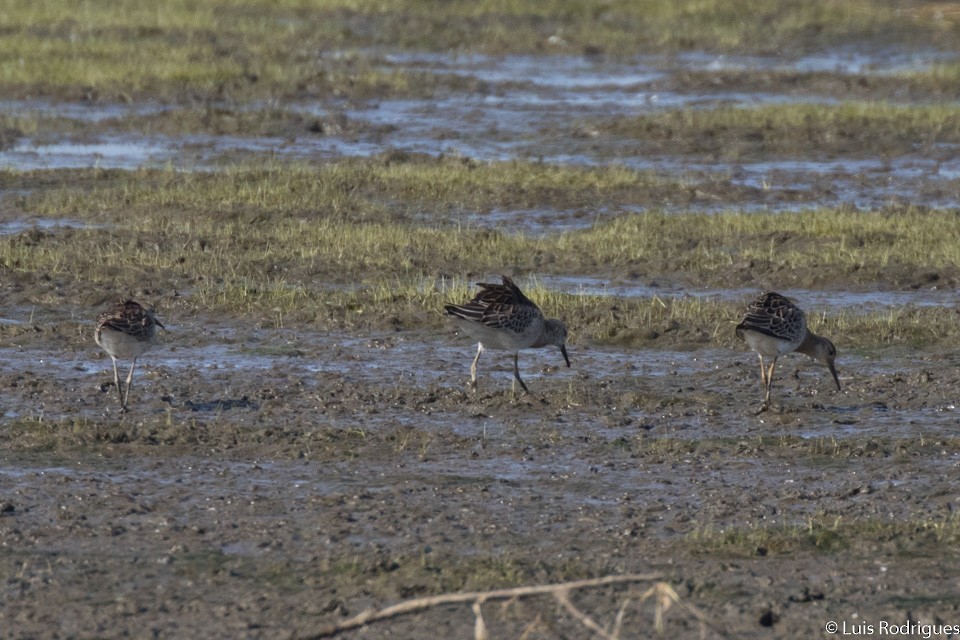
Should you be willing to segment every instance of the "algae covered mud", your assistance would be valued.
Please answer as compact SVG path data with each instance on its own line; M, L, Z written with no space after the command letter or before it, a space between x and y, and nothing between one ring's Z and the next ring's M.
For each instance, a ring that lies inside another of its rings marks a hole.
M558 3L549 10L504 2L454 4L222 3L11 5L0 41L16 63L0 65L0 266L0 440L0 627L8 637L311 637L361 612L418 597L638 573L650 580L571 591L572 610L548 595L480 605L490 637L589 638L579 610L615 638L651 637L666 584L679 600L663 619L665 636L830 638L831 630L911 625L938 638L960 621L957 593L960 338L955 299L960 259L957 15L949 3L713 3ZM486 352L476 393L466 387L476 346L446 323L441 310L504 272L547 312L567 323L571 369L553 348L521 353L520 370L532 394L515 394L510 355ZM773 390L775 409L756 415L763 396L757 360L732 334L748 302L767 287L789 295L807 312L811 327L837 344L841 393L824 368L798 355L781 358ZM94 318L120 295L154 305L165 328L138 364L127 413L119 413L110 360L92 341ZM475 637L477 616L469 604L436 606L339 634L343 637Z

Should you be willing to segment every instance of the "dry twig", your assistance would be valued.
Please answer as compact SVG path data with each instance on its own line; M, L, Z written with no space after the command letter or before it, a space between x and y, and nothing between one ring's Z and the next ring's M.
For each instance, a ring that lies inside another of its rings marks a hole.
M475 632L481 639L486 630L479 608L485 601L515 598L536 595L551 594L584 625L606 638L613 638L591 619L571 604L568 595L571 590L615 584L653 581L662 579L661 574L633 574L619 576L609 576L549 585L538 585L486 591L444 594L408 600L379 610L368 609L349 619L332 624L313 635L307 636L302 640L311 640L332 637L344 631L357 628L373 622L411 613L439 605L474 602L473 610L476 616Z
M577 620L583 625L605 640L618 640L608 633L589 616L578 609L569 599L569 589L565 588L561 588L553 592L554 596L563 607Z
M653 597L655 602L654 626L658 633L662 636L664 632L664 621L666 613L674 603L683 608L700 621L700 638L706 638L707 628L712 626L706 615L697 608L691 604L681 601L675 590L667 582L657 582L640 597L641 603L649 598Z

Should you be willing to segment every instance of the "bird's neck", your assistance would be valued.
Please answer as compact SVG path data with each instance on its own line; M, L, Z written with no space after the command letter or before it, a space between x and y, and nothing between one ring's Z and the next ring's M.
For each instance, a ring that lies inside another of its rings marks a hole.
M803 340L796 350L798 352L812 357L816 357L818 344L822 341L821 337L808 330Z

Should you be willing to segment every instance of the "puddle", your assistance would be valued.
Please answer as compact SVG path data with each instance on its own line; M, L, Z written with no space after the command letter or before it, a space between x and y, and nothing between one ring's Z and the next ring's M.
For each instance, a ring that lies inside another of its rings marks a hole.
M867 50L852 46L789 58L776 56L723 55L695 52L677 54L676 59L678 67L690 70L725 71L757 71L770 70L805 73L834 73L850 75L894 75L900 73L929 70L940 64L948 63L956 60L955 52L928 50L909 51L893 47Z
M45 231L55 231L62 228L85 229L106 228L106 225L101 225L91 224L86 222L62 218L58 219L44 218L27 218L0 222L0 236L5 235L13 235L33 229L39 229Z
M804 73L834 73L850 75L892 75L933 69L937 65L949 63L957 59L956 52L937 50L909 50L892 47L869 50L853 46L837 48L799 56L729 55L701 52L655 55L640 55L625 61L586 56L490 56L478 54L457 55L417 52L384 53L383 60L391 66L437 73L449 73L476 78L492 85L503 84L532 85L557 89L612 87L636 87L662 80L679 71L778 71Z
M941 407L932 407L908 412L880 407L867 406L841 409L828 406L825 415L818 421L811 421L800 428L793 434L806 439L825 438L883 437L894 437L908 440L923 435L927 437L950 437L950 432L946 425L951 421L956 421L960 416L953 405L945 404Z
M177 108L172 106L147 103L135 103L127 104L98 102L94 103L85 103L63 102L53 103L40 100L0 100L0 112L12 117L28 115L50 118L66 118L89 122L100 122L106 120L137 116L154 115Z
M108 136L97 142L61 142L53 144L35 144L28 139L7 150L0 151L0 167L12 168L18 170L85 168L92 167L133 170L142 167L162 167L178 153L179 142L172 140L138 138L133 136Z
M375 117L381 123L395 119L419 123L405 127L402 133L384 135L377 141L345 140L332 137L285 139L194 136L164 139L121 136L106 138L97 143L64 143L34 146L28 141L0 153L0 166L19 170L97 167L133 170L142 167L208 171L241 155L264 154L283 159L309 161L373 155L392 148L432 155L453 154L492 162L520 158L540 160L552 164L606 165L613 161L635 170L676 175L724 176L732 185L758 190L766 202L694 203L672 208L682 211L753 209L786 210L816 206L855 206L869 209L897 202L943 208L960 208L960 162L942 157L958 150L941 145L936 152L938 157L904 156L886 160L836 159L825 161L789 160L753 162L706 162L668 156L623 155L625 150L605 149L602 154L545 151L535 139L528 123L515 121L501 111L480 109L475 126L463 126L449 139L437 139L438 128L430 125L429 114L414 109L397 112L386 109ZM525 212L500 211L476 216L476 220L519 224L518 228L536 231L582 228L594 213L546 212L534 217ZM778 193L789 195L787 203L778 203ZM442 106L421 107L431 112L443 111ZM459 123L446 122L451 129ZM470 121L466 115L459 125Z
M0 168L12 168L18 170L87 168L96 167L105 169L170 168L188 171L204 171L213 170L237 154L267 154L292 160L309 159L330 159L343 157L373 155L384 150L381 145L327 137L298 139L294 144L283 138L248 138L225 136L146 137L131 135L102 136L100 142L62 142L54 144L36 144L30 139L24 140L11 149L0 151Z
M329 340L333 356L300 363L304 370L311 373L327 373L342 374L349 382L399 388L443 383L456 388L468 383L470 365L476 354L477 343L467 336L455 334L452 328L446 334L449 340L427 342L419 335L381 339L340 337ZM575 375L575 368L566 369L558 349L545 348L525 351L520 356L521 375L528 384L559 384ZM509 388L512 383L513 360L509 353L500 351L485 351L478 366L482 385L491 389ZM545 376L539 369L544 366L560 366Z
M647 84L665 77L666 73L649 63L653 58L627 62L617 62L596 58L576 56L533 56L525 55L503 56L490 56L478 54L454 55L414 52L386 53L382 59L394 66L441 73L452 73L473 77L490 84L512 84L543 87L557 89L578 89L622 87L634 87Z
M728 289L687 287L676 285L657 285L581 276L539 276L536 281L543 287L575 295L608 296L631 298L703 298L737 302L747 305L761 292L754 288L738 288ZM804 308L810 310L826 308L834 312L843 311L847 313L871 313L880 308L897 307L952 307L956 305L956 292L945 289L924 289L901 291L835 291L785 288L777 292L795 300Z
M671 56L640 56L627 62L582 56L504 56L365 52L386 66L475 78L480 88L470 93L442 92L432 98L372 100L362 103L293 103L282 107L319 117L344 116L358 124L361 133L348 135L300 136L295 139L227 136L165 136L104 135L91 142L58 141L52 145L25 138L12 148L0 152L0 165L18 169L100 167L107 168L169 167L189 171L209 170L252 154L306 162L378 154L393 149L432 155L458 155L484 161L531 159L560 164L607 165L614 161L634 169L674 175L702 174L728 176L733 185L759 190L765 207L789 209L801 197L811 206L850 205L871 208L897 201L936 207L960 207L960 169L956 145L936 145L905 156L886 159L781 160L756 162L694 161L667 155L637 155L633 144L595 146L588 140L570 138L571 124L659 109L797 102L798 96L773 92L715 93L670 89L673 75L693 70L769 69L867 74L888 74L952 61L956 56L933 51L863 50L851 47L795 58L690 53ZM38 101L0 101L0 106L13 112L60 116L93 123L125 116L151 114L179 107L166 105L57 104ZM587 218L558 213L534 218L516 214L528 229L579 228ZM803 96L805 102L836 102L837 96ZM717 209L717 203L692 203L683 210ZM496 212L487 219L510 223L511 212ZM754 202L728 203L724 208L759 206Z
M569 210L537 209L515 210L495 209L491 211L479 212L468 211L461 214L459 221L471 226L515 233L522 233L534 235L545 234L559 230L566 231L587 229L599 222L612 219L619 215L615 211L604 209L587 209Z
M608 165L612 161L635 170L682 176L695 174L727 177L732 185L757 189L771 203L694 203L674 208L683 211L757 209L769 210L820 207L855 206L861 208L877 208L894 203L907 203L938 208L960 208L960 189L953 176L960 172L960 163L946 158L946 146L952 147L954 153L960 150L956 145L942 145L931 158L918 155L899 156L883 160L840 158L821 161L813 160L783 160L748 162L736 161L709 162L670 156L637 156L630 149L605 148L602 153L589 151L577 153L545 154L540 159L551 164ZM782 194L788 195L786 204L780 205L776 199ZM798 196L804 199L797 203Z
M809 438L873 436L910 439L921 433L934 437L954 434L959 409L939 389L956 379L959 360L905 350L866 357L841 350L838 367L844 392L834 393L824 369L803 356L791 355L782 358L776 385L777 399L787 410L757 417L752 412L762 393L754 355L745 348L734 350L696 344L691 350L633 349L570 343L571 368L565 367L557 349L524 350L520 357L521 373L534 395L511 400L513 358L505 351L486 351L480 359L479 395L462 396L476 348L474 340L450 331L367 335L260 330L244 332L242 342L228 332L209 335L188 332L186 328L174 331L139 361L134 386L136 420L163 420L177 424L222 420L256 429L275 419L293 427L292 435L332 429L374 433L408 427L415 429L409 447L430 449L432 439L456 438L472 440L485 451L504 450L483 473L522 484L524 474L592 473L589 468L540 451L532 464L517 457L517 442L578 439L603 452L619 441L630 447L640 438L718 438L786 434ZM8 386L5 419L81 421L115 414L115 395L107 384L112 378L112 364L92 345L74 350L51 348L44 333L24 337L38 343L20 348L0 347L0 376ZM814 292L790 291L810 307L825 307L827 298L810 300ZM588 286L580 279L546 285L557 288ZM871 304L871 294L864 292L858 304ZM886 390L880 403L877 389Z
M192 368L209 374L224 370L251 371L265 370L280 366L290 358L256 354L235 345L210 344L203 346L177 347L160 345L145 356L144 361L148 359L152 365L178 369ZM176 335L171 335L165 339L171 342L177 341ZM110 366L109 359L105 363Z

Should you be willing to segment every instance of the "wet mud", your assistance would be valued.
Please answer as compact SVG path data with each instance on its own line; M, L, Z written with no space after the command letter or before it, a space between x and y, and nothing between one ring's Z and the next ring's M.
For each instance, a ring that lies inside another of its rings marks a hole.
M209 170L258 157L291 161L324 161L396 151L404 153L454 156L486 161L522 159L596 166L613 163L702 181L689 199L665 198L651 200L649 207L686 210L758 207L788 210L798 207L835 206L871 207L918 202L937 207L958 207L956 144L907 141L891 148L873 149L876 138L859 139L855 129L833 133L830 140L813 139L771 157L738 139L704 135L690 141L668 133L623 136L617 129L622 119L671 110L792 104L837 104L854 98L917 106L955 98L956 88L940 88L948 94L916 92L891 96L887 87L904 87L898 71L921 71L952 59L940 51L850 50L794 58L689 53L618 61L601 57L501 56L365 52L374 65L446 80L447 86L432 87L429 95L370 96L325 100L288 98L281 104L214 104L204 111L188 104L61 104L42 100L7 100L0 104L11 116L58 118L71 135L22 132L0 150L0 165L28 169L173 167L179 170ZM837 87L838 82L860 87L856 95Z
M479 392L465 390L474 344L454 333L332 334L290 329L245 329L229 323L163 318L169 328L135 373L130 413L119 414L110 364L87 339L52 339L49 331L21 335L16 346L3 346L4 440L0 478L0 565L6 578L2 625L19 636L307 637L335 619L416 595L625 572L657 572L708 617L708 637L815 637L824 623L862 611L877 617L947 618L958 613L943 566L956 561L955 474L960 458L954 389L960 387L958 359L931 352L879 359L840 354L841 393L834 391L828 373L800 356L785 357L777 374L774 409L757 415L761 393L755 355L725 348L626 350L572 343L570 370L552 349L525 352L520 365L532 395L514 393L509 355L487 352L481 360ZM546 598L488 607L491 632L532 637L582 637L582 631ZM350 637L418 637L433 628L446 637L468 637L474 620L468 609L443 608L346 635ZM609 624L625 598L636 602L644 585L579 593L578 603ZM650 605L631 605L624 637L648 637L654 615ZM680 613L667 617L669 633L700 633L697 619Z
M853 352L838 334L840 393L825 370L800 355L784 356L776 372L773 409L758 413L762 394L757 356L724 340L677 331L652 338L644 349L597 345L572 335L569 370L556 350L524 351L519 362L530 396L513 389L510 355L488 351L481 359L479 391L465 387L476 344L448 329L321 331L312 326L265 326L261 319L160 313L168 330L136 367L129 413L120 413L110 361L92 342L94 307L29 304L63 292L10 272L17 307L0 310L0 571L0 635L13 638L179 637L302 638L351 615L412 597L636 572L657 574L707 622L676 606L666 613L664 637L822 638L827 622L960 624L958 492L960 355L942 346ZM458 93L285 104L295 124L342 123L316 131L261 135L221 132L133 134L122 119L158 120L178 105L5 103L3 108L88 122L89 131L58 141L18 134L0 148L0 164L21 168L170 166L179 171L209 171L236 161L270 157L316 162L384 153L444 154L484 160L519 158L596 165L614 163L688 177L694 185L685 197L655 193L648 206L669 211L792 210L810 206L958 206L955 147L927 146L889 157L731 158L644 152L594 133L594 122L667 107L838 100L838 87L856 85L859 97L928 100L937 92L897 93L893 73L940 60L939 56L844 52L793 59L685 55L626 64L583 58L383 55L382 65L457 77ZM838 281L836 291L784 290L818 312L955 306L955 268L945 264L943 277L922 287L913 273L890 278L902 288ZM757 291L738 273L727 288L579 274L534 276L547 288L617 297L704 297L747 302ZM490 637L583 638L589 634L549 597L483 605ZM622 610L622 638L653 637L654 607L641 584L573 593L577 605L609 629ZM473 638L474 616L469 607L445 606L344 633L349 638ZM470 222L510 232L545 233L587 226L625 212L578 208L473 212ZM3 206L0 236L28 236L82 227L83 221L35 216ZM104 295L66 281L73 299ZM0 193L9 203L29 184Z

